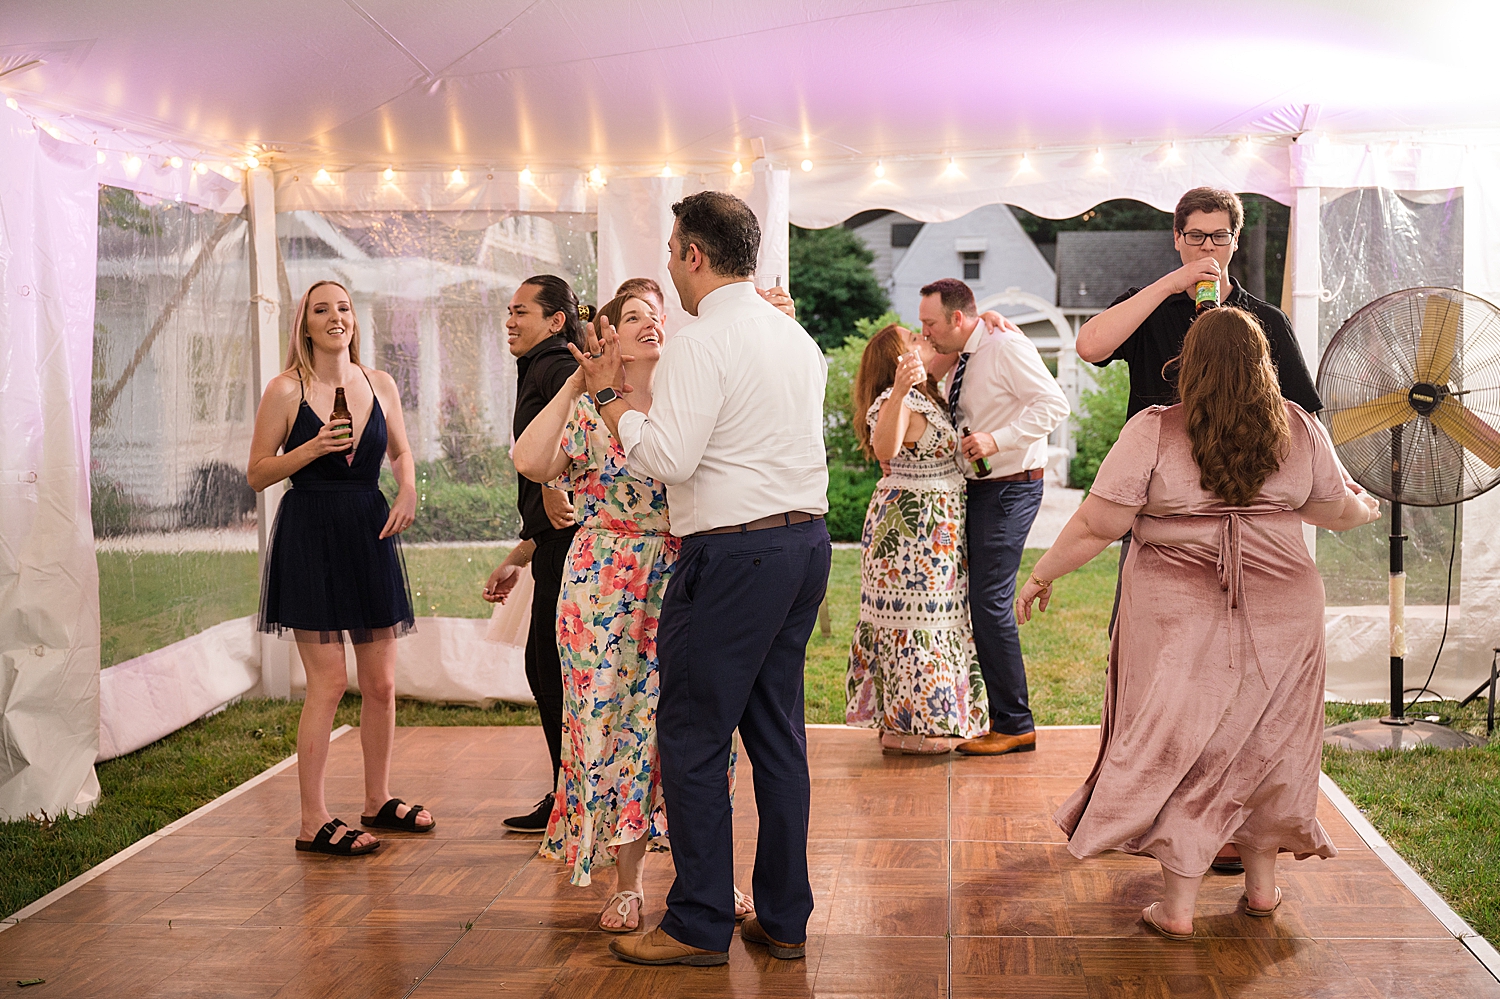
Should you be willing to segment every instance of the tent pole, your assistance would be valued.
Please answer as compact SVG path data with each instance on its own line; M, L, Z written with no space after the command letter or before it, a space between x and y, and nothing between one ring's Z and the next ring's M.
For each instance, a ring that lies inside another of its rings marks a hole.
M281 296L278 284L274 176L270 168L258 167L246 172L245 194L250 225L250 327L253 380L258 400L267 385L281 370L280 331ZM261 653L261 694L266 697L286 699L290 697L290 665L289 644L267 635L257 635ZM258 567L263 575L271 527L284 489L284 483L276 483L257 495Z
M1322 286L1320 239L1321 192L1319 187L1295 187L1293 193L1290 220L1287 266L1291 273L1292 296L1290 317L1299 347L1315 378L1321 355L1319 317ZM1304 524L1304 539L1310 555L1316 560L1316 528Z

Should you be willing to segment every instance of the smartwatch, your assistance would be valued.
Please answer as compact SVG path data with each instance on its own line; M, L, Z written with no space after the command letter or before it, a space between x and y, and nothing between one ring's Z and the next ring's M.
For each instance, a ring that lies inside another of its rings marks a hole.
M617 401L620 397L613 387L606 387L595 393L594 397L594 401L596 409L600 409L612 402Z

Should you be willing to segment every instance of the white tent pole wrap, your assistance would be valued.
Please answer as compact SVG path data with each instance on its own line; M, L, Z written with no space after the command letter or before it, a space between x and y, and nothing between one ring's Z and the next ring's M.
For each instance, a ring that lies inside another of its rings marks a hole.
M97 165L92 150L55 140L15 114L0 117L0 428L0 638L0 820L87 813L100 797L93 767L99 740L99 599L89 495L90 408L98 199Z

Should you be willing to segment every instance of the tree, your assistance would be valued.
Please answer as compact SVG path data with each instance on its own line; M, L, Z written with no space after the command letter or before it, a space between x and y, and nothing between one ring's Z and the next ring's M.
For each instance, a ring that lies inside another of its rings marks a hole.
M791 226L789 247L790 289L794 295L798 320L824 351L840 348L846 337L855 334L855 321L881 315L889 308L889 300L870 267L874 257L853 233L841 226L812 230Z

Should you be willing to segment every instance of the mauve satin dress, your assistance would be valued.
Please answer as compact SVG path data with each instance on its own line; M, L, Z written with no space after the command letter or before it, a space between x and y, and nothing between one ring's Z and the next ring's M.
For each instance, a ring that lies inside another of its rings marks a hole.
M1310 501L1331 501L1344 495L1343 473L1325 433L1299 406L1286 403L1291 440L1287 455L1250 507L1232 507L1201 487L1181 406L1153 407L1132 417L1098 471L1092 493L1122 505L1140 507L1123 573L1119 615L1112 640L1099 755L1090 776L1053 816L1079 859L1111 851L1155 857L1166 869L1187 877L1203 875L1224 843L1329 858L1337 852L1316 817L1321 751L1325 665L1323 584L1305 545L1298 509Z

